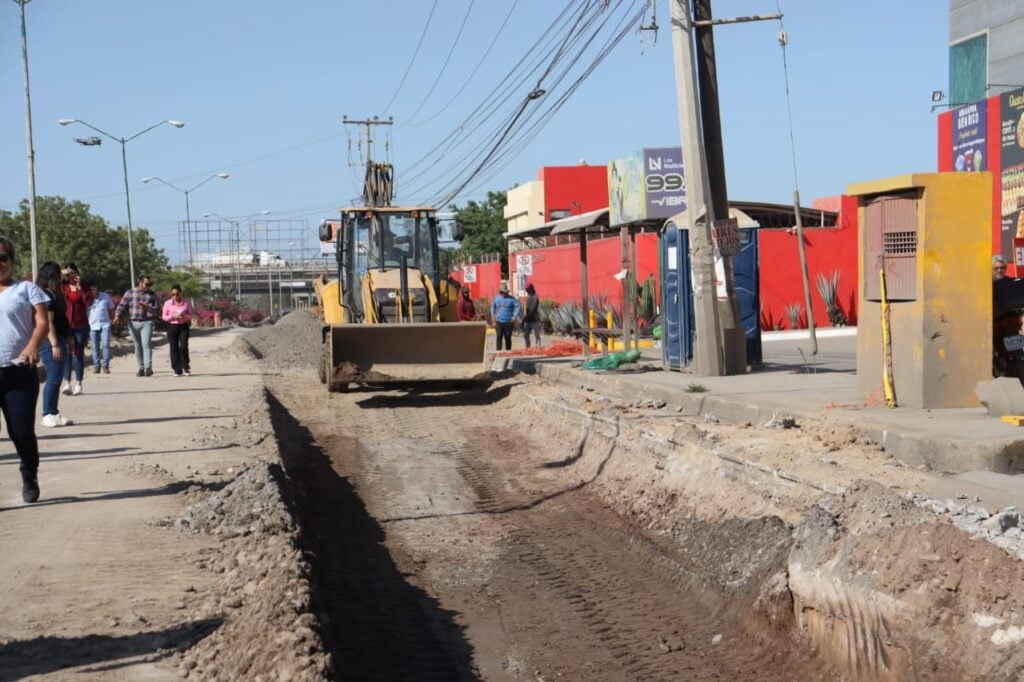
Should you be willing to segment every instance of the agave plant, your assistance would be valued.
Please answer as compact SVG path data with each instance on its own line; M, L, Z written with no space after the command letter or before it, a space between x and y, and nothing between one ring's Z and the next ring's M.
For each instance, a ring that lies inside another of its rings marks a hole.
M800 319L804 312L804 306L799 303L792 303L784 306L784 311L790 322L791 329L799 329L802 327Z
M817 273L815 282L819 295L825 304L831 325L835 327L845 326L849 323L845 314L839 306L838 295L839 282L841 274L837 269L826 276L821 273Z

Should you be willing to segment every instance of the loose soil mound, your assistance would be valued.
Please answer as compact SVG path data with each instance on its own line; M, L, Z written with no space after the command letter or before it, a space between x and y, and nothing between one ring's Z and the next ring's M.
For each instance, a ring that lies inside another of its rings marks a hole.
M256 358L263 367L298 369L308 368L315 369L319 366L321 350L321 322L308 311L293 311L280 319L276 324L259 327L252 330L235 340L232 344L233 349Z

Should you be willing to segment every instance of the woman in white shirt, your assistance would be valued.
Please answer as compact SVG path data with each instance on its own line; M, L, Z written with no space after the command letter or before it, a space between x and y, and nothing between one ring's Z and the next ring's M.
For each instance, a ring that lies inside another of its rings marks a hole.
M0 407L11 439L19 456L23 484L22 495L25 502L36 502L40 495L37 475L39 461L38 444L34 429L36 403L39 392L39 381L35 366L39 361L39 347L48 334L48 296L34 283L14 280L15 252L13 243L0 236Z

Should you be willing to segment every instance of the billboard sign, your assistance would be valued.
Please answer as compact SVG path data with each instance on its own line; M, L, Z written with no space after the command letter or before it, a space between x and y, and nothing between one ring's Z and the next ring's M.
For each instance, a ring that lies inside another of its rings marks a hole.
M953 113L953 134L952 153L953 157L952 166L957 172L979 172L987 169L986 133L987 129L987 101L983 100L957 109Z
M1001 192L1001 253L1008 254L1013 252L1015 238L1024 238L1024 88L1005 93L1001 96L1000 107L1000 144L1001 166L1000 172Z
M643 180L643 159L641 154L634 154L612 161L608 166L609 215L610 225L615 226L644 219Z
M680 147L668 147L666 148L647 148L643 149L644 163L644 192L646 213L645 218L670 218L686 208L686 194L683 169L682 151Z

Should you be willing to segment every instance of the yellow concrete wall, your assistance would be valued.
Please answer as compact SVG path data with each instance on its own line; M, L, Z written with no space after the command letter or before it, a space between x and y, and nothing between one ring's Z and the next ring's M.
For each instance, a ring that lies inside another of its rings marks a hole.
M942 173L908 175L849 186L848 194L860 196L859 272L861 276L857 367L859 396L874 402L882 396L882 344L880 303L864 299L866 278L879 279L873 263L865 270L864 203L873 196L919 188L924 192L918 206L919 233L916 300L890 302L890 320L894 377L897 402L902 406L927 408L976 406L975 383L991 377L991 281L990 268L991 238L991 177L986 173Z
M506 221L506 231L511 234L541 226L545 223L544 208L544 185L542 180L534 180L518 186L507 192L507 201L503 214Z

